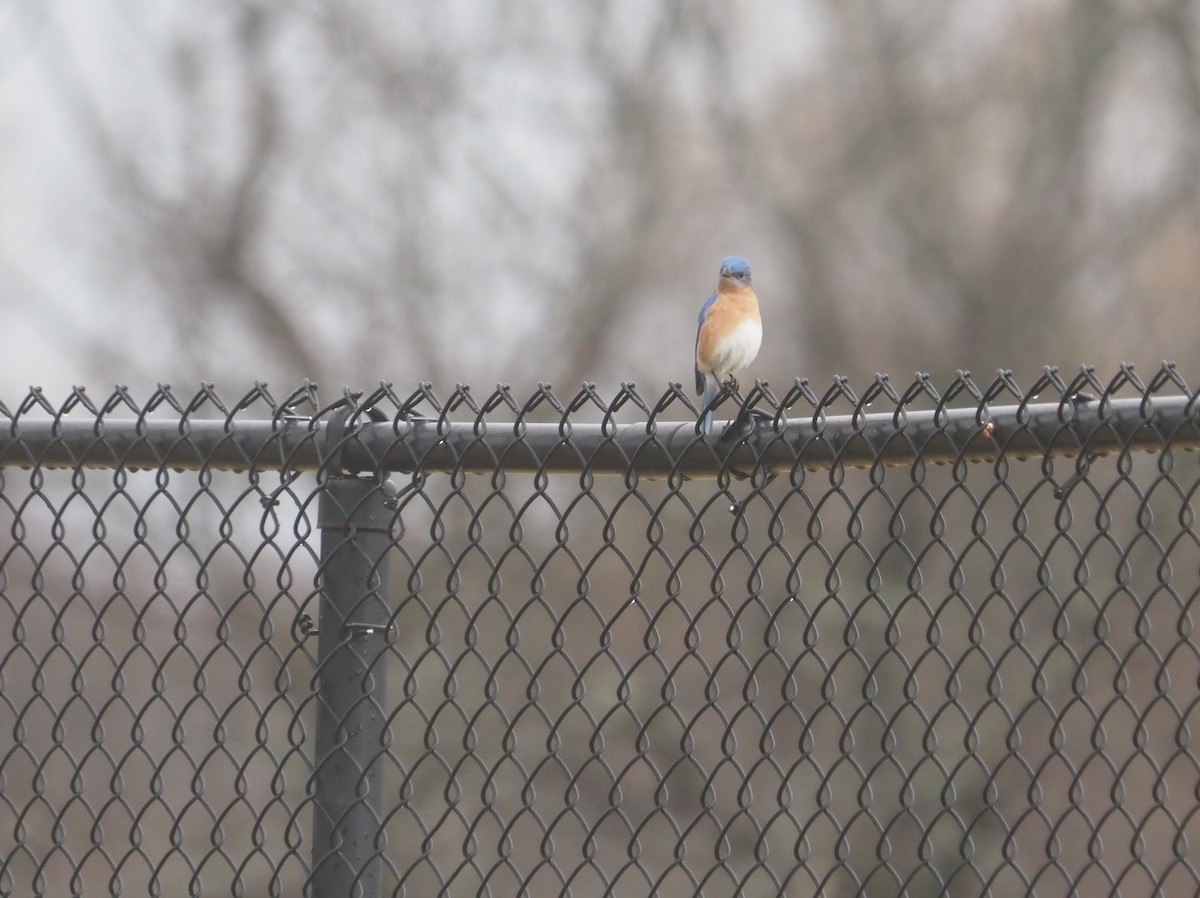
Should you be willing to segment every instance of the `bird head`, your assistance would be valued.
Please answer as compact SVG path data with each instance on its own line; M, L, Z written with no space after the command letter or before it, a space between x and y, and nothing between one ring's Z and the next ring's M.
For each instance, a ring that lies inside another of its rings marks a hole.
M721 263L720 276L723 280L727 278L742 286L749 286L751 282L751 267L745 258L735 255L726 257Z

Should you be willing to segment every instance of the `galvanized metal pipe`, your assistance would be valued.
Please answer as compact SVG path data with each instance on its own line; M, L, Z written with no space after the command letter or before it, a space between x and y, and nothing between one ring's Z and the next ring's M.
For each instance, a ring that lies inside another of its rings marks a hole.
M318 524L321 531L320 602L315 692L317 697L315 752L313 760L313 815L312 870L309 880L312 898L376 898L381 894L383 779L388 714L385 670L391 633L391 612L387 595L391 521L394 515L378 480L336 476L326 480L319 499Z
M720 425L707 440L696 433L695 422L642 422L622 425L529 423L484 426L419 418L364 422L354 427L336 447L345 470L504 472L577 472L665 477L676 474L698 479L715 477L724 469L781 473L799 466L807 470L911 464L918 456L923 463L986 462L1004 456L1013 459L1159 451L1165 445L1187 450L1200 449L1200 416L1197 405L1184 396L1137 398L995 407L908 411L790 420L778 425L769 415L743 416L723 434ZM331 470L327 421L296 418L251 421L193 420L171 422L107 418L98 421L25 419L0 430L0 467L61 467L302 471Z

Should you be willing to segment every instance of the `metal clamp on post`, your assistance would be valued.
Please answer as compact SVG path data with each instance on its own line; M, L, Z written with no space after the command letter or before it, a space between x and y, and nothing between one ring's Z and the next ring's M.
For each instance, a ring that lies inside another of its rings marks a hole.
M374 624L351 622L343 625L341 631L343 639L355 639L370 636L382 630L385 642L392 643L397 633L395 625L390 623L382 628ZM311 614L307 612L300 612L295 618L293 626L293 637L297 642L301 642L313 635L319 635L319 630Z
M353 477L360 473L359 469L351 468L347 463L344 447L353 430L349 425L352 418L362 411L372 423L380 423L388 419L379 409L372 407L363 410L355 407L348 402L335 410L326 422L321 442L323 469L331 476ZM362 394L354 393L350 398L355 399Z

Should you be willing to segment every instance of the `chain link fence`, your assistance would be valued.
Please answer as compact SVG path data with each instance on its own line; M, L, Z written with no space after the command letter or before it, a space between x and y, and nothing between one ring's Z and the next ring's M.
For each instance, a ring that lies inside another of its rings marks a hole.
M311 383L279 399L261 385L231 404L206 387L190 397L164 387L141 404L122 389L100 399L78 389L58 405L34 390L0 418L0 895L667 896L1197 895L1200 833L1200 533L1196 528L1200 402L1170 364L1145 379L1126 366L1107 379L1086 368L1069 381L1053 369L1024 389L1009 376L896 386L881 376L858 392L843 380L822 391L801 380L780 395L762 383L718 409L735 419L706 440L696 434L694 407L678 384L656 398L627 385L609 400L588 386L574 394L413 390L319 397Z

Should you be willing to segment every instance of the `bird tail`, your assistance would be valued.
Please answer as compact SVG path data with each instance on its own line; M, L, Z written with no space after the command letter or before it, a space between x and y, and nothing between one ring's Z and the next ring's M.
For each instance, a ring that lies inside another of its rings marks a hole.
M706 435L711 433L715 415L714 410L708 407L717 397L719 393L719 385L714 377L707 375L705 381L705 385L701 401L702 416L701 431Z

